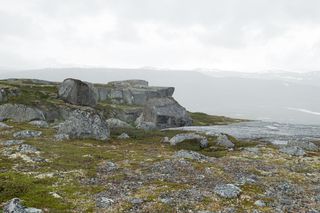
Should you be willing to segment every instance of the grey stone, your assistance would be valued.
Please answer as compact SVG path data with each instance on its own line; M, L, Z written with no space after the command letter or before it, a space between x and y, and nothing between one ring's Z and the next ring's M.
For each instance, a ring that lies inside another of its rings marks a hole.
M174 155L175 158L182 158L195 160L200 161L204 161L208 160L208 157L197 152L184 150L181 150L177 152Z
M97 103L97 99L96 95L95 90L92 84L75 79L68 78L70 79L65 79L61 84L59 88L58 94L59 98L63 100L68 103L70 103L76 105L91 106L95 106Z
M42 133L41 131L25 130L22 130L24 131L20 131L13 134L13 137L16 138L30 138L39 137L43 134Z
M55 134L54 137L55 142L56 141L60 141L69 140L70 138L68 134Z
M297 146L291 146L289 147L284 147L279 150L281 152L289 155L296 156L303 156L305 155L305 151L301 148Z
M96 200L96 206L99 208L107 208L111 206L114 202L115 201L111 199L106 197L98 197Z
M226 148L234 148L235 145L229 140L227 136L223 134L219 134L217 138L217 140L216 144L220 146L222 146Z
M257 202L256 200L254 204L259 207L265 207L266 205L266 203L265 202L261 200L257 200Z
M143 111L143 121L146 122L150 122L155 124L157 128L162 129L166 128L175 127L187 126L192 124L192 120L189 115L185 108L178 104L177 100L176 102L172 97L167 97L163 98L157 98L149 99L146 104Z
M27 154L34 153L38 152L37 148L34 147L28 144L22 144L18 147L18 151L21 153Z
M130 200L130 203L134 205L139 205L143 203L145 201L139 198L134 198Z
M13 198L13 199L6 203L3 209L3 212L6 213L42 213L43 211L41 209L31 208L24 207L21 203L21 200L18 198Z
M128 134L127 133L123 133L116 138L121 139L129 139L130 138Z
M170 143L170 141L169 137L163 137L160 142L163 143Z
M214 192L218 194L220 196L226 198L235 198L239 196L241 192L241 189L238 187L232 184L225 184L223 185L219 185L214 188Z
M114 171L118 169L118 165L117 164L112 162L113 161L107 161L103 162L103 163L99 165L98 170L99 172L104 173L108 173Z
M22 144L25 142L22 140L9 140L5 141L0 143L0 144L4 146L13 146Z
M115 118L109 118L111 119L107 119L106 121L108 125L108 127L112 129L113 128L132 128L132 126L125 122Z
M48 128L49 126L47 122L42 120L35 120L28 123L32 125L33 125L39 128Z
M90 138L100 140L105 140L109 139L110 133L106 122L104 118L98 114L94 112L84 111L77 109L71 113L71 116L64 122L59 125L58 133L56 134L64 134L69 135L70 138Z
M45 118L44 113L40 110L36 108L32 107L30 107L20 104L2 104L4 105L0 105L0 117L4 118L5 119L11 119L16 122L28 122L34 120L45 120Z
M193 133L186 133L182 134L178 134L170 139L170 144L174 146L174 145L178 145L177 144L187 140L197 140L199 142L199 146L203 148L207 147L208 145L208 141L206 137Z

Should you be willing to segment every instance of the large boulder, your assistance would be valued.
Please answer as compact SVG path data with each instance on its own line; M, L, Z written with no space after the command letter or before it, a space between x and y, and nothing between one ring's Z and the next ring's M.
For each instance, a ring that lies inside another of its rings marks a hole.
M27 122L35 120L45 120L45 118L44 113L40 110L34 107L30 107L20 104L2 104L4 105L0 105L0 117L6 119L11 119L16 122Z
M206 148L208 145L208 141L206 137L193 133L181 133L183 134L178 134L173 137L169 140L170 145L174 146L185 141L194 140L196 140L201 148Z
M79 138L81 139L86 138L90 138L100 140L105 140L109 139L110 134L108 126L104 118L98 114L94 112L84 111L78 109L74 111L73 111L68 119L64 122L59 125L58 134L59 135L67 135L71 138Z
M68 103L74 104L75 105L92 106L92 107L96 105L97 104L97 100L95 90L92 84L75 79L68 78L70 79L65 79L62 83L59 88L58 94L59 98L63 100Z
M143 121L145 122L149 122L154 123L159 129L175 127L187 126L192 124L192 120L189 115L185 108L178 104L179 103L172 98L173 97L168 97L164 98L158 98L150 99L145 106L143 112Z

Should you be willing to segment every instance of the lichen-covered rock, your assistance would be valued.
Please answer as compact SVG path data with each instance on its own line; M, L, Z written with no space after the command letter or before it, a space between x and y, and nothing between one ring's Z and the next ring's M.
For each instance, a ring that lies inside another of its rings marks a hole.
M100 140L105 140L109 139L110 134L109 129L106 122L104 118L98 114L94 112L84 111L78 109L74 111L73 111L68 119L64 122L59 125L58 134L64 134L69 135L70 138L79 138L81 139L86 138L90 138Z
M22 131L20 131L13 134L13 137L18 138L29 138L40 137L42 134L42 132L40 131L24 130Z
M45 120L45 118L44 113L40 110L34 107L30 107L20 104L2 104L4 105L0 105L0 117L7 119L11 119L16 122L27 122L35 120Z
M74 79L68 78L70 79L65 79L61 84L59 88L58 94L59 98L63 100L68 103L70 103L76 105L90 106L94 106L97 104L97 100L95 90L92 84L75 79Z
M54 140L56 141L60 141L69 140L70 138L68 134L58 134L54 135Z
M8 141L1 142L0 145L7 146L12 146L19 145L24 143L24 140L6 140Z
M125 122L115 118L109 118L111 119L107 119L107 121L106 121L108 125L108 127L112 129L113 128L132 128L132 126Z
M169 142L170 142L171 145L176 145L187 140L197 140L199 142L199 146L202 148L204 148L208 146L208 141L206 137L193 133L184 133L182 134L178 134L171 138Z
M170 97L165 97L167 98L155 98L148 100L148 101L145 106L143 112L143 121L146 122L150 122L155 124L157 128L163 129L164 128L176 127L187 126L192 124L192 120L189 115L185 108L178 104L178 102L174 100L174 99Z
M35 120L28 123L32 125L33 125L39 128L48 128L49 126L49 125L46 121L40 120Z
M223 185L219 185L214 188L214 192L216 193L220 196L224 198L235 198L239 196L241 192L241 189L238 187L232 184L225 184Z
M4 207L3 210L4 213L42 213L43 211L41 209L31 208L24 207L21 203L21 200L18 198L13 198L13 199L7 202Z
M18 149L18 152L25 154L31 153L35 153L38 152L38 149L28 144L22 144L18 147L17 151Z
M222 146L226 148L234 148L235 145L229 140L227 136L223 134L219 134L217 138L216 144L220 146Z
M300 147L296 146L286 146L288 147L284 147L279 150L281 152L289 155L296 156L303 156L305 155L305 151Z

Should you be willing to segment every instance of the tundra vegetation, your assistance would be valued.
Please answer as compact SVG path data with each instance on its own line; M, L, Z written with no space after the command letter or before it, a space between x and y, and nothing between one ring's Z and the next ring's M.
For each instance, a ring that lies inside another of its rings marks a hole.
M283 152L279 147L259 140L253 141L238 140L230 135L207 135L199 133L193 138L182 130L168 130L164 128L188 125L204 126L229 124L242 121L238 119L188 112L171 97L175 88L149 87L146 81L126 81L95 85L84 82L77 86L78 81L63 85L59 83L25 79L0 80L1 95L0 116L2 121L0 127L0 204L4 212L8 212L8 202L15 198L21 199L21 203L16 205L12 204L14 209L22 208L21 212L30 212L28 207L33 207L39 212L254 212L320 212L320 162L319 143L315 142L312 150L301 149L293 153ZM179 134L186 139L172 145L172 139ZM206 139L205 146L199 139Z

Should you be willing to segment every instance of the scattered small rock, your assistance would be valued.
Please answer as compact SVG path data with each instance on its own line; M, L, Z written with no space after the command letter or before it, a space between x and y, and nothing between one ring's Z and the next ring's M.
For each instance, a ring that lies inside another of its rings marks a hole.
M12 146L19 145L24 143L24 140L9 140L5 141L0 143L0 144L4 146Z
M13 134L13 137L18 138L29 138L40 137L42 134L42 132L40 131L24 130L22 131L20 131Z
M183 158L195 160L200 161L204 161L208 160L208 157L199 153L194 151L181 150L177 152L174 155L175 158Z
M28 123L32 125L33 125L39 128L48 128L49 126L47 122L42 120L35 120Z
M106 161L104 162L98 167L98 171L102 173L106 173L117 170L118 169L118 165L114 163L111 161Z
M303 156L305 155L305 151L301 148L297 146L291 146L289 147L284 147L279 150L281 152L289 155L296 156Z
M116 138L121 139L129 139L130 138L128 134L127 133L123 133Z
M235 198L239 196L241 192L241 189L238 187L232 184L225 184L223 185L219 185L214 188L214 192L218 194L220 196L226 198Z
M234 148L235 145L229 140L227 136L223 134L219 134L217 138L217 140L216 144L220 146L222 146L226 148Z

